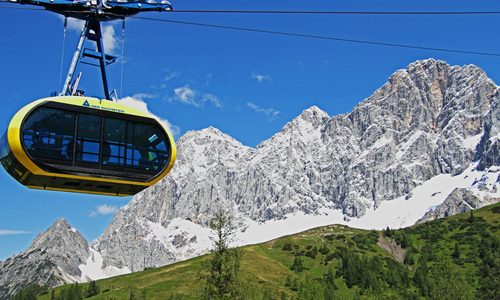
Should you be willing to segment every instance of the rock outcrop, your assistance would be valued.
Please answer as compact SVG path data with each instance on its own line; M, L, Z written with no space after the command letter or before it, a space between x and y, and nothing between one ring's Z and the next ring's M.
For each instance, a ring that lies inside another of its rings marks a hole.
M15 295L19 290L35 284L53 287L68 283L81 282L81 271L78 266L85 263L90 254L89 245L83 236L65 220L61 218L44 232L37 235L29 248L17 255L14 255L5 261L0 268L0 299L9 299Z

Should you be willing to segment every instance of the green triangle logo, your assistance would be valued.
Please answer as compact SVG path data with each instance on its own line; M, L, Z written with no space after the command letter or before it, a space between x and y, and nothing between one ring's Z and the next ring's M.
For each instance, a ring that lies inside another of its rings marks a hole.
M84 101L83 106L90 107L90 105L88 101L89 100L85 100L85 103Z

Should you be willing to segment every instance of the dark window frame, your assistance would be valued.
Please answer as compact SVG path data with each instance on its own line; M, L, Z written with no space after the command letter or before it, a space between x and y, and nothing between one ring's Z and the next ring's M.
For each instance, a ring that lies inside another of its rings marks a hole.
M46 171L58 173L74 174L76 175L125 180L132 180L144 182L150 181L162 173L168 167L172 154L172 147L168 133L164 129L162 125L154 119L150 118L83 107L68 104L53 102L49 102L35 107L27 113L22 123L20 135L22 145L26 154L33 162ZM23 129L26 122L33 113L38 109L44 107L51 108L75 113L75 121L73 137L73 145L72 158L68 160L61 160L39 157L34 157L27 151L23 135ZM128 132L129 122L152 125L163 134L166 149L165 162L161 168L156 170L149 170L127 166ZM79 118L81 113L97 116L101 117L99 152L99 162L87 162L77 161L77 146ZM106 142L104 136L106 118L125 121L125 135L123 144L117 147L123 147L123 165L109 164L103 162L103 147Z

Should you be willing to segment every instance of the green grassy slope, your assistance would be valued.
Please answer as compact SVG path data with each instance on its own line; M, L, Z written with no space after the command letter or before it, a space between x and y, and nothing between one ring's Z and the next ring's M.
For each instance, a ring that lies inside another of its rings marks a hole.
M282 237L265 243L243 247L241 274L252 290L255 299L300 299L315 288L321 288L321 295L312 299L323 299L325 286L330 286L332 293L327 295L325 299L486 299L500 298L500 203L477 210L470 214L463 214L399 230L370 231L355 229L340 225L334 225L313 229L294 235ZM131 292L139 300L144 292L147 299L168 299L172 296L183 299L196 299L192 292L200 286L197 277L203 256L160 268L97 281L101 293L88 299L131 299ZM54 296L58 297L64 289L68 292L70 285L55 288ZM52 290L37 299L46 300L51 299ZM334 284L325 277L331 267ZM296 265L295 271L290 269L299 258L303 269ZM85 290L89 284L81 284L78 289Z

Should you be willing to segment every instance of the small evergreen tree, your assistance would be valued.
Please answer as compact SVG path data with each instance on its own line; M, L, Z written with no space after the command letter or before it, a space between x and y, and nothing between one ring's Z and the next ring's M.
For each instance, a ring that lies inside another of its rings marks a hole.
M473 223L475 219L474 220L473 210L470 210L470 214L468 220L469 223Z
M393 233L391 229L387 226L388 227L384 230L383 231L383 235L387 237L392 237Z
M245 299L248 292L246 285L240 278L240 266L242 257L242 253L240 249L230 248L230 244L233 240L234 235L236 228L233 223L233 217L228 210L220 209L210 221L210 227L216 235L214 242L214 247L211 251L208 259L204 260L199 274L199 278L203 283L203 288L198 292L200 299Z
M312 256L311 256L313 259L317 256L318 252L318 250L316 246L314 246L312 250Z
M324 276L323 280L325 284L324 287L324 299L327 300L332 300L336 299L335 293L334 291L338 289L338 287L335 283L335 275L332 268L330 267L328 271Z
M86 298L89 298L99 294L100 293L99 288L97 285L95 281L91 281L86 290L84 294L85 299Z
M304 270L302 264L302 262L300 256L295 256L295 259L293 264L290 268L292 271L301 272Z
M452 256L455 259L459 259L461 256L461 252L459 246L457 242L455 242L455 248L453 253Z
M292 291L297 291L299 287L299 283L297 278L296 277L293 281L291 288Z

